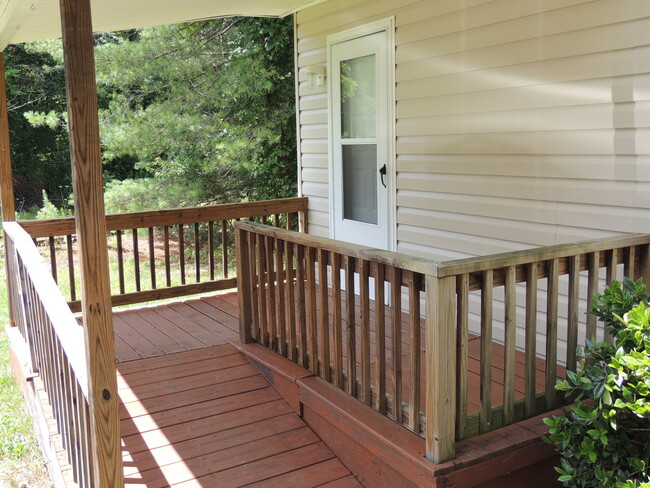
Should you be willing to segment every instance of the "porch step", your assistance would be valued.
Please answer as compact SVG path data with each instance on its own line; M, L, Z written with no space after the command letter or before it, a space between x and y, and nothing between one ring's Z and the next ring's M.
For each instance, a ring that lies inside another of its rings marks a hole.
M549 413L457 443L457 457L443 464L435 464L425 457L423 439L303 368L258 344L234 344L261 372L270 383L357 478L365 487L380 488L414 488L427 487L450 488L509 488L513 486L560 487L552 466L560 464L552 447L541 440L540 435L546 430L541 418L557 412Z

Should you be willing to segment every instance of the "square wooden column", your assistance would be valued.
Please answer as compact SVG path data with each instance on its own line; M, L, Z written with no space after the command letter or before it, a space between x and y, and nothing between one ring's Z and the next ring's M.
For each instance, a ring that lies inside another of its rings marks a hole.
M0 57L0 202L2 209L2 221L11 221L15 220L15 203L11 164L9 127L4 60L4 52L0 52ZM9 270L7 249L5 245L5 265L6 279L8 295L12 296L13 281L9 276ZM14 309L13 311L11 300L8 300L8 308L10 325L15 326Z
M98 488L114 488L123 486L123 473L121 451L113 333L102 173L93 39L90 0L60 0L60 4L72 168L76 227L78 242L82 308L89 387L91 446L94 480L92 486Z

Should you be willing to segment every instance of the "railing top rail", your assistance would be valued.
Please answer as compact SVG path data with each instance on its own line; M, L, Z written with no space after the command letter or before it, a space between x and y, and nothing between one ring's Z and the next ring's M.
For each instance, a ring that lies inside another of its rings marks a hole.
M374 262L427 275L436 276L439 264L432 260L407 255L395 252L382 250L317 236L314 236L251 222L236 222L235 227L239 229L280 239L311 247L315 247L343 255Z
M438 269L438 277L443 277L483 271L490 269L497 269L553 259L558 259L576 255L646 244L650 244L650 234L627 234L608 238L604 238L565 244L535 248L518 251L441 262Z
M299 212L305 212L307 208L308 197L291 198L200 207L182 208L115 214L106 215L106 226L109 231L148 227L162 226L240 218L245 218L255 216ZM20 221L20 225L33 238L66 235L75 233L75 223L74 218L64 218L33 221Z
M3 222L3 229L12 240L16 251L20 256L46 312L51 321L54 330L73 370L84 396L88 399L89 394L83 328L78 324L53 278L41 255L34 244L29 234L16 222Z

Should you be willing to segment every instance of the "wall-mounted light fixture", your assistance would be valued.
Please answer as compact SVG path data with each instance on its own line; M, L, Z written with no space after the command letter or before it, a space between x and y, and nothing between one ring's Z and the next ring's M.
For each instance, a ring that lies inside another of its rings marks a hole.
M307 75L307 79L309 88L314 88L323 86L325 82L325 65L311 65L306 68Z

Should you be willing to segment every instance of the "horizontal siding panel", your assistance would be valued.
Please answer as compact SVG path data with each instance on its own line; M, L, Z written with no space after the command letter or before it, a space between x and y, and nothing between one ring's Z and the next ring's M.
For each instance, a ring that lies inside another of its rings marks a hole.
M432 228L443 231L466 234L470 230L472 235L482 237L494 239L502 239L506 234L511 239L530 246L541 245L556 245L555 235L557 230L555 225L532 222L514 221L496 217L476 216L464 214L426 210L399 208L397 214L397 219L399 224Z
M317 91L313 90L301 85L300 90L300 111L311 110L327 109L328 101L327 93L321 90Z
M430 58L425 50L412 50L408 47L401 48L398 60L401 79L413 79L485 70L518 64L544 61L631 48L636 46L636 29L647 29L650 22L646 20L603 26L585 30L540 37L523 41L476 49ZM416 58L408 63L403 57Z
M537 179L506 177L436 175L398 173L398 189L440 192L444 193L478 195L549 201L555 202L586 203L624 207L650 208L650 185L643 183L587 181L538 178Z
M411 16L404 12L396 19L397 26L401 27L406 24L418 22L428 24L431 33L438 36L466 30L467 31L489 25L504 23L515 19L566 8L575 5L588 3L588 0L549 0L542 2L533 2L517 0L500 0L502 1L484 2L472 7L460 8L445 15L428 16L425 11L420 11L422 15L418 17L414 11Z
M509 66L463 73L453 73L433 78L411 78L407 70L402 70L401 65L397 65L396 74L397 85L396 90L398 99L418 98L448 94L478 91L494 88L516 87L599 78L632 75L636 73L637 67L650 66L650 47L645 46L640 48L550 60L536 63Z
M326 213L315 211L310 210L308 218L309 218L309 225L310 233L312 233L312 225L320 229L324 237L329 237L329 215Z
M303 168L302 172L302 176L303 182L310 182L328 184L328 170L324 169L307 168Z
M316 125L302 125L300 132L302 139L327 139L328 135L328 128L326 124L320 124Z
M562 130L615 129L650 128L650 102L628 102L615 105L605 104L537 109L517 110L481 113L472 113L431 117L403 118L396 121L396 136L444 135L450 134L509 132L552 131Z
M547 154L597 155L610 153L623 155L650 154L650 152L643 152L644 147L636 147L645 144L643 141L650 136L650 129L616 129L587 130L507 133L485 133L454 135L438 135L414 137L401 137L397 139L397 154Z
M321 183L307 182L303 181L302 186L302 195L309 197L313 196L325 198L329 198L329 190L327 185Z
M315 140L302 139L300 147L300 151L304 154L326 154L328 150L328 144L327 139L313 139Z
M462 93L446 94L438 96L404 99L398 99L396 107L396 115L398 119L414 117L423 117L440 115L497 112L509 110L581 106L595 104L605 104L650 101L650 75L645 75L619 77L614 80L608 79L582 80L563 83L545 84Z
M425 154L421 155L401 155L397 161L398 172L430 173L503 176L514 176L534 178L542 176L546 178L604 180L650 182L650 156L624 155L552 155L518 154L513 155L493 154L449 155Z
M581 236L588 235L584 239L601 237L606 234L632 232L629 222L633 222L638 232L650 228L650 211L646 208L626 208L598 205L590 205L578 203L563 203L469 195L456 195L445 193L401 191L397 195L398 207L403 207L405 212L415 209L439 212L455 213L471 216L501 219L505 222L514 221L513 225L519 226L519 221L528 223L532 222L551 225L565 236L570 235L570 229L579 230ZM566 242L567 237L561 239Z
M302 168L323 168L328 169L328 158L326 154L304 154L302 157Z
M399 241L404 241L425 246L429 246L440 254L444 250L471 255L487 255L526 249L530 248L530 245L501 239L491 239L473 235L448 232L421 227L412 226L403 224L397 227Z
M299 53L298 58L298 66L301 68L316 64L322 64L326 63L327 59L327 52L324 46L323 47L306 52ZM303 73L299 73L299 81L306 81L306 71L301 72Z
M302 125L319 124L327 124L328 122L327 109L312 109L310 110L305 110L300 113L300 122Z
M413 61L419 53L430 53L429 57L514 42L550 35L628 21L636 18L636 0L608 0L599 2L590 2L548 12L543 12L511 20L450 33L445 35L439 35L439 31L433 36L429 18L414 23L400 26L397 30L397 60L403 62Z

